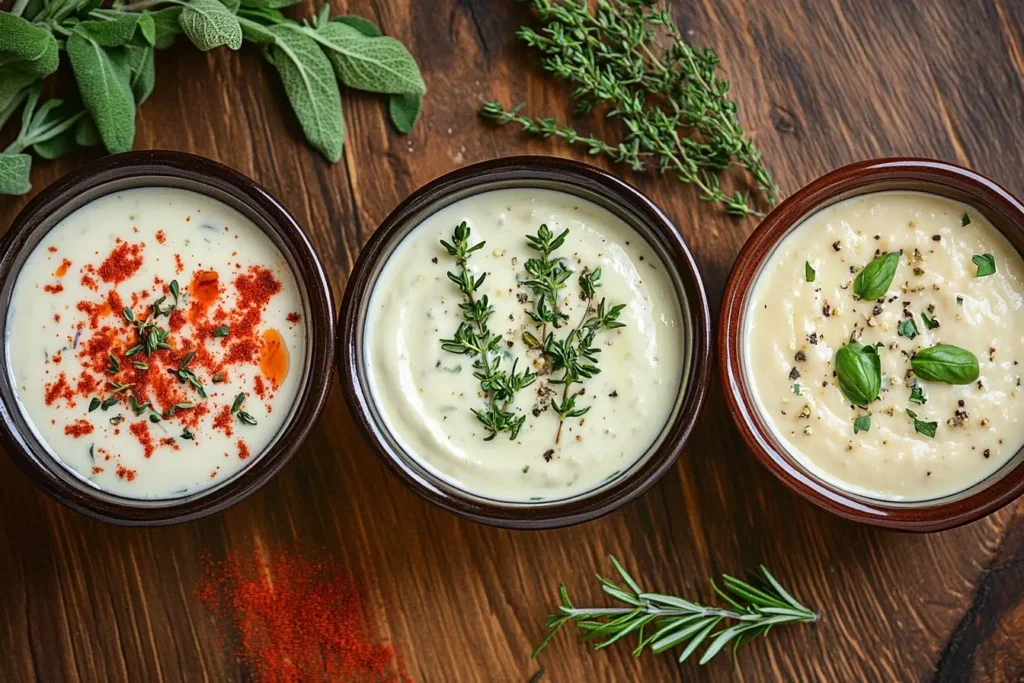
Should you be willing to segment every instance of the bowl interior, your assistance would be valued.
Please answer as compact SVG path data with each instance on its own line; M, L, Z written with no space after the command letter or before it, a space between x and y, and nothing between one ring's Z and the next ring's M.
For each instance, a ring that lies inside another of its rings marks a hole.
M792 488L831 511L853 519L915 530L930 530L962 523L991 511L1016 496L1012 491L1024 483L1017 468L1024 459L1024 447L986 478L961 491L927 500L903 501L881 499L857 494L840 488L809 471L779 440L758 407L744 350L749 305L755 285L769 259L780 244L810 216L827 207L851 197L892 190L922 192L951 198L972 206L997 228L1020 254L1024 254L1024 211L1019 203L998 185L968 170L935 162L909 160L884 163L865 162L834 172L807 187L771 214L751 237L735 265L724 303L722 326L723 365L730 401L745 437L765 463Z
M35 481L61 501L98 518L124 523L165 523L200 516L221 509L259 487L282 466L310 425L309 402L313 401L317 413L327 386L313 386L314 344L325 328L330 335L334 327L326 281L309 244L286 212L245 177L200 158L173 154L177 161L163 165L150 154L143 163L116 164L117 156L103 161L104 169L94 174L77 173L72 181L58 181L26 208L5 237L5 252L0 259L0 338L4 339L4 361L0 368L0 420L10 450ZM8 312L18 273L33 249L57 223L92 200L124 190L146 187L178 188L203 194L226 204L250 220L269 237L287 261L298 284L307 331L305 348L301 360L302 379L290 412L274 439L241 470L214 486L179 497L156 499L135 499L112 494L93 485L53 455L23 413L13 385L8 348ZM205 173L194 167L209 164Z
M457 180L421 190L389 216L360 260L367 259L365 271L358 266L346 298L357 290L350 321L340 326L350 337L341 344L343 357L349 354L352 363L341 362L342 373L349 368L356 407L362 428L389 468L421 494L447 508L484 522L520 526L557 526L596 516L646 489L675 459L685 436L678 431L680 421L693 422L694 393L704 394L697 386L705 383L707 342L706 302L699 282L682 274L692 263L684 245L664 217L652 204L636 205L637 191L621 195L605 186L562 173L533 169L515 173L495 172L466 173ZM485 497L455 486L410 455L390 431L376 405L366 371L364 331L368 307L378 277L392 251L428 216L468 196L505 188L534 188L558 191L587 199L621 218L647 242L666 266L677 294L683 325L681 340L688 352L684 354L679 387L670 417L656 439L640 458L594 488L569 497L536 501L510 501ZM341 314L345 318L348 300Z

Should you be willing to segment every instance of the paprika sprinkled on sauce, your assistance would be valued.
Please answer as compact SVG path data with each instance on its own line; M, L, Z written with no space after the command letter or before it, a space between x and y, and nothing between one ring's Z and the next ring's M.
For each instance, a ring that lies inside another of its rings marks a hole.
M229 555L224 561L213 561L209 555L203 555L204 573L197 586L198 600L213 614L225 642L235 643L235 655L257 683L282 683L352 681L379 683L406 683L410 680L393 648L374 635L368 603L356 578L329 559L308 559L300 553L279 552L266 559L258 546L254 554L242 556Z
M215 485L247 466L271 443L290 415L300 378L289 360L305 348L305 327L290 323L289 316L302 306L294 274L272 241L247 218L213 198L173 188L140 188L102 197L78 209L55 226L28 258L18 276L8 316L8 362L15 372L21 409L57 459L97 487L131 498L173 498ZM235 406L238 395L245 395L244 408ZM100 459L111 462L109 467L95 467ZM103 225L103 231L86 230L91 225ZM52 296L32 296L41 289Z

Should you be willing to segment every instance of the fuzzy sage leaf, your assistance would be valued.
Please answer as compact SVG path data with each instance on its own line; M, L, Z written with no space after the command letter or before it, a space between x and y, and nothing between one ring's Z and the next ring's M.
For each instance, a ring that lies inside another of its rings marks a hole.
M917 377L926 381L933 381L959 385L969 384L977 380L980 374L978 359L972 352L956 346L941 344L918 351L911 359L912 368Z
M876 300L884 297L895 276L898 267L900 255L897 251L880 256L869 263L855 278L853 288L853 293L862 300Z
M31 188L30 176L32 160L31 155L20 153L1 153L0 158L0 194L15 195L26 194Z
M422 95L417 93L391 95L389 99L389 116L396 129L401 133L405 134L410 132L414 126L420 114L422 106Z
M839 387L846 398L856 405L865 407L878 397L881 387L881 363L875 347L863 345L857 342L851 342L836 352L835 365Z
M324 48L339 80L347 86L366 91L390 94L425 94L426 88L414 59L401 42L387 36L369 37L356 28L342 22L331 21L316 29L305 27L306 33L312 37Z
M223 45L233 50L241 48L243 38L241 28L236 17L224 4L215 0L190 0L182 12L179 20L183 31L200 50L207 51Z
M67 51L82 98L99 132L104 145L109 152L114 153L130 150L134 141L136 101L131 88L131 75L127 52L122 48L107 48L100 45L85 31L77 27L67 41Z

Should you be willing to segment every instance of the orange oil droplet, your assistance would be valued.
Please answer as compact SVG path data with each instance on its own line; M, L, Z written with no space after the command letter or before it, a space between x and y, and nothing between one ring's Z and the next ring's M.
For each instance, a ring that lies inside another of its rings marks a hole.
M57 269L54 274L57 277L63 277L66 273L71 265L71 263L68 259L64 259L61 264Z
M263 333L259 359L261 374L270 381L275 388L279 387L283 382L289 370L289 354L282 336L277 329L268 329Z
M205 308L216 300L220 292L219 277L216 271L209 270L207 271L199 271L195 273L190 284L189 289L193 301L197 302Z

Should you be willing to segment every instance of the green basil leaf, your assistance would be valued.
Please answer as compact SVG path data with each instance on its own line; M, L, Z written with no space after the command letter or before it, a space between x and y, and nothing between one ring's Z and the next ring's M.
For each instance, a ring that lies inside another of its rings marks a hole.
M285 24L266 27L275 36L276 41L269 49L267 55L280 74L285 91L300 123L307 140L329 160L335 162L340 158L344 139L345 130L339 89L329 61L316 42L297 27Z
M881 366L880 359L875 348L871 346L865 346L857 342L851 342L836 352L835 359L835 367L840 390L853 404L865 407L879 396L881 388Z
M23 195L31 190L30 176L32 159L29 154L20 154L0 153L0 194L11 195Z
M347 86L366 91L390 94L426 94L426 88L415 60L401 42L391 37L368 37L352 26L339 22L329 22L318 29L304 28L307 33L313 37L325 48L339 80Z
M128 52L128 61L130 73L130 86L137 106L141 105L150 95L154 87L155 79L154 48L148 47L132 47L126 48Z
M968 213L965 212L962 216L961 221L962 227L965 227L971 223L971 220L968 214Z
M854 435L862 431L869 431L871 426L871 415L862 415L855 419L853 428L854 430Z
M876 300L884 297L895 276L899 263L900 256L898 251L881 255L869 263L856 277L854 281L854 294L862 300Z
M816 272L809 262L805 261L805 278L806 282L811 283L815 282Z
M139 23L140 14L121 14L114 19L108 20L84 21L77 24L74 31L87 38L101 47L120 47L129 43L134 36Z
M914 411L907 409L907 414L912 420L914 425L915 431L931 438L935 438L937 427L937 422L931 421L931 422L919 420L918 417Z
M422 94L399 94L389 96L389 113L392 123L400 133L407 134L412 130L420 114L422 106Z
M239 22L233 13L217 0L190 0L182 12L179 20L183 31L198 49L206 51L224 45L235 51L240 48L243 40L242 31Z
M927 402L927 398L923 391L922 387L918 384L911 387L911 393L909 398L909 402L923 405Z
M977 267L976 277L980 278L994 274L996 270L995 258L993 254L987 253L981 255L976 255L971 259Z
M941 344L918 351L911 359L912 369L917 376L926 381L933 381L951 384L969 384L977 380L980 374L979 364L976 356L969 351L955 346Z
M183 32L180 22L180 16L183 10L182 6L172 6L163 9L147 12L154 22L155 30L153 44L154 48L160 50L169 48L173 45L177 36Z
M913 318L904 318L898 325L897 332L899 336L902 336L912 340L920 333Z
M14 73L30 74L36 77L46 77L57 70L59 58L57 41L49 30L7 12L0 12L0 80L4 80Z
M112 153L127 151L131 149L134 140L136 103L131 89L131 78L127 52L122 48L104 48L76 28L67 41L67 51L82 98L99 132L106 149Z
M278 9L291 6L298 3L301 0L241 0L241 6L246 8L261 9Z
M354 15L341 15L330 20L347 25L355 29L365 36L370 37L380 37L382 33L377 25L370 20L360 16Z
M87 115L78 122L74 130L74 137L75 141L79 146L86 147L90 147L101 144L102 142L99 132L91 117Z

